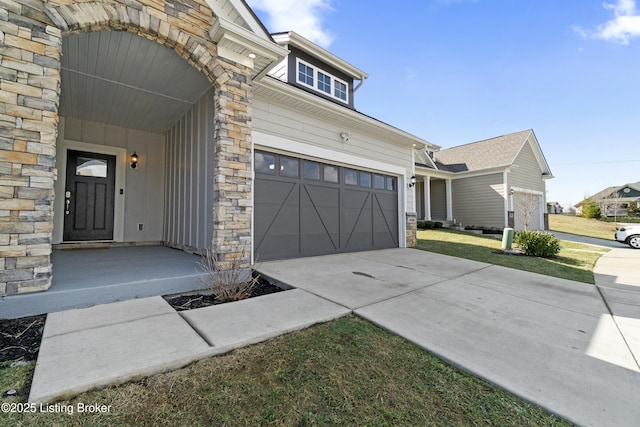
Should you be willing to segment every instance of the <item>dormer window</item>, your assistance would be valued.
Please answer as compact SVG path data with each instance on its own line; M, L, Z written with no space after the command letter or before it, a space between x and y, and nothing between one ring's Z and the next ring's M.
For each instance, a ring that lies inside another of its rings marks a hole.
M298 58L296 59L297 67L297 83L307 86L318 92L346 103L348 103L348 98L347 83L342 80L323 70L319 70L315 67Z

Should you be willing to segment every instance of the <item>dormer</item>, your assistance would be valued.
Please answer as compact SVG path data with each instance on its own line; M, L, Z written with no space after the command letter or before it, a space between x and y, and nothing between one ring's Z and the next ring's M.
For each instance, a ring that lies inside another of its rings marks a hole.
M365 72L357 68L294 32L272 34L274 41L289 51L289 55L269 72L270 75L295 86L329 100L345 106L354 110L354 94L368 76Z

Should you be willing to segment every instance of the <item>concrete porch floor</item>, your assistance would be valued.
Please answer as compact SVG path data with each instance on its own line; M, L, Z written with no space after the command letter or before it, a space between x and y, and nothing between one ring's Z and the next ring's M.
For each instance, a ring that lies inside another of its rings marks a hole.
M53 277L52 285L47 291L27 294L6 296L0 299L0 318L16 318L108 303L138 298L192 291L203 288L196 262L200 261L200 256L161 246L141 246L139 247L116 247L105 249L58 250L52 251Z

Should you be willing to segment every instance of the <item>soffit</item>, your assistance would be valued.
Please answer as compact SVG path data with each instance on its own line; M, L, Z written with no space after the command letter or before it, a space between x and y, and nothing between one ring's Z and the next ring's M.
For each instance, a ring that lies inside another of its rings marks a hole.
M98 31L81 33L64 37L62 49L60 115L129 128L157 132L163 132L176 122L212 85L201 73L170 49L157 43L127 32L117 31Z

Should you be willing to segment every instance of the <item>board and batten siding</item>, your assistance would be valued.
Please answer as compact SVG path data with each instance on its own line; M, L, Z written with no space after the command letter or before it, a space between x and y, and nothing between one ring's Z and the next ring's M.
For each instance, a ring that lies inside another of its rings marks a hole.
M433 220L447 220L446 188L446 183L444 180L440 180L430 179L431 211L431 216Z
M101 147L113 147L125 149L127 154L124 164L118 164L117 167L126 169L124 188L124 213L114 212L122 217L114 220L123 223L123 231L121 240L114 233L114 240L128 242L159 242L163 240L164 206L165 141L162 134L125 128L68 117L60 117L56 166L59 172L66 170L66 165L61 164L67 156L62 153L69 148L85 151L102 152ZM61 243L62 239L65 181L64 174L60 174L55 184L56 192L56 202L53 239L53 243ZM128 157L135 151L139 157L139 167L135 170L128 167ZM116 187L116 197L123 197L119 195L121 187ZM138 230L138 224L143 224L142 230ZM82 143L81 149L74 143Z
M457 179L452 181L452 200L453 216L458 223L462 223L465 226L470 225L501 228L505 226L504 221L504 195L503 173L497 173L488 175Z
M349 165L340 159L346 155L354 156L361 160L360 168L365 168L368 161L372 164L377 163L382 163L393 166L397 170L402 169L407 174L406 179L413 174L413 159L411 147L401 146L390 141L386 141L376 136L374 132L370 134L365 134L359 131L354 131L343 125L338 125L326 120L317 119L309 114L304 114L292 108L274 103L259 95L255 95L253 107L252 128L256 132L277 136L301 143L335 152L335 159L317 159ZM399 190L399 197L406 197L405 211L414 211L414 191L406 191L405 176L398 176ZM342 142L339 134L344 131L351 134L348 142ZM254 137L254 143L265 148L270 148L258 138ZM400 217L404 218L404 211Z
M165 242L170 246L188 250L198 251L211 247L213 235L213 205L214 189L213 164L214 118L213 95L210 91L192 106L165 134L166 144L166 165Z

